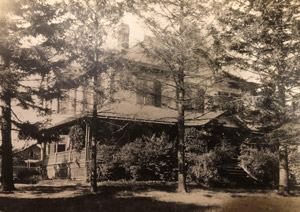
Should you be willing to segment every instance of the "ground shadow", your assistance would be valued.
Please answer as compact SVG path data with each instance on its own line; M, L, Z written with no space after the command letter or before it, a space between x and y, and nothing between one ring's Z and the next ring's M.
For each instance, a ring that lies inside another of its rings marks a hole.
M65 191L71 191L84 190L88 190L88 188L87 186L83 187L84 186L79 186L73 185L75 186L31 186L19 188L17 189L19 192L26 191L34 191L35 193L39 192L40 193L57 193Z
M164 202L156 200L152 198L144 197L130 197L124 198L108 196L102 193L97 194L86 194L78 197L68 198L48 199L44 198L36 199L29 199L9 198L5 197L0 199L0 211L12 211L33 212L31 211L40 212L48 212L69 211L73 212L82 211L92 212L96 211L115 212L131 212L135 211L152 212L161 212L172 211L183 212L188 211L203 212L207 211L212 212L219 208L216 206L200 206L192 204L186 204L170 202Z

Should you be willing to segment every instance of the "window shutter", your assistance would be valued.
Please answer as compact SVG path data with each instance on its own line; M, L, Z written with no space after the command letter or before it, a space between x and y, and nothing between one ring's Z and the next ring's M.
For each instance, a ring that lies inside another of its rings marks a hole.
M153 89L154 96L153 94L154 100L154 106L159 107L161 107L161 103L162 97L161 92L162 94L162 87L160 82L156 80L155 82L154 80Z

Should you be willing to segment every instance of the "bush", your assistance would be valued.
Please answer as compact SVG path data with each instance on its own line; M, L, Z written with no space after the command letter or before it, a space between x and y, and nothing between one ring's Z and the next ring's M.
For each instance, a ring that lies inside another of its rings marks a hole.
M192 181L206 186L210 186L225 185L229 183L228 179L222 175L222 171L225 164L231 161L235 154L235 149L229 145L223 144L222 146L216 147L208 152L200 155L195 153L190 153L188 159L187 164L188 162L187 179L188 181Z
M278 177L279 170L278 165L279 163L277 154L268 150L260 150L252 148L248 148L248 149L242 151L240 156L239 157L240 165L245 168L256 178L264 185L271 186L276 186L278 182Z
M126 175L125 169L115 160L114 154L115 156L120 148L114 145L107 145L103 144L98 146L97 158L98 170L98 181L113 180L117 180L130 178Z
M300 184L300 151L299 153L296 149L289 154L289 168L290 172L291 184Z
M120 166L122 166L131 179L138 180L175 180L176 176L175 170L177 168L176 151L174 143L169 141L169 138L164 132L159 138L154 135L151 137L144 136L143 138L139 138L134 141L123 146L120 150L115 157L115 161L119 162Z
M17 174L17 182L20 183L30 184L34 184L38 182L42 179L41 174L37 171L33 169L27 169L23 171L22 171Z
M185 130L185 152L188 153L195 153L199 154L208 153L208 140L206 136L208 136L208 134L207 132L203 130L199 130L195 128L188 128L186 129Z
M78 125L75 125L71 127L69 131L69 135L70 141L72 145L72 148L78 150L76 151L80 151L84 148L85 144L85 132L83 128L82 130L82 127Z

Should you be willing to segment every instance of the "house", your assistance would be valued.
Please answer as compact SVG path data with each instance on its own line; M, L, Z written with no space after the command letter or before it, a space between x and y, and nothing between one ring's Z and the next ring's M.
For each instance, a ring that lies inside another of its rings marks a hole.
M35 144L28 146L14 152L13 155L13 169L14 175L16 175L20 172L27 169L32 169L39 170L41 162L41 146L38 144Z
M114 100L111 102L103 102L98 108L98 116L99 133L109 133L105 129L112 128L116 128L115 135L119 135L118 142L129 142L136 138L148 133L162 131L167 131L175 137L174 133L177 122L176 102L174 100L174 91L172 91L172 82L169 77L164 73L164 69L159 62L152 60L143 54L141 48L137 45L127 50L125 58L135 63L138 71L126 72L127 76L122 73L116 74L114 82L106 82L104 86L109 86L113 83L119 83L117 91L109 96ZM46 143L42 143L42 164L45 175L49 178L57 178L88 179L88 171L90 160L90 123L92 104L92 92L87 86L67 91L68 97L45 103L55 112L52 116L52 125L46 128L47 131L59 132L61 136L59 142ZM240 78L229 73L223 73L216 76L208 77L209 71L204 71L200 78L201 82L204 76L207 80L200 86L196 79L189 81L189 92L187 92L188 100L185 116L185 126L190 127L204 127L212 123L212 121L217 121L227 129L234 130L247 130L236 117L227 115L226 106L222 105L226 99L240 98L243 94L252 95L254 85ZM70 140L69 129L76 124L81 126L84 130L84 148L79 151L73 148ZM121 37L122 42L128 41L128 38ZM123 30L128 37L128 30ZM150 42L146 38L146 42Z

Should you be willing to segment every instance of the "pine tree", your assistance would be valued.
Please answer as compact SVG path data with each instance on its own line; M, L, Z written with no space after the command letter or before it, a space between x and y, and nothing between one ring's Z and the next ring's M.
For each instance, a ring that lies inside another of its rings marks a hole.
M110 78L107 76L113 76L112 69L116 64L118 52L107 47L107 44L113 30L118 24L123 12L122 9L122 4L112 0L107 1L105 0L83 0L72 0L67 3L66 6L72 20L72 26L66 35L66 39L69 45L68 52L74 56L74 60L78 65L78 71L76 74L79 80L78 86L89 87L92 91L93 95L91 127L91 157L90 172L91 192L97 192L97 142L97 138L102 136L97 134L97 116L99 108L108 100L108 96L105 90L105 78Z
M227 10L220 18L225 33L223 35L230 44L231 63L243 70L244 69L249 70L260 76L261 86L256 106L259 108L259 112L254 114L253 119L261 125L261 130L266 133L272 133L277 129L286 124L293 118L289 104L290 99L297 96L299 85L299 78L300 74L299 65L299 20L298 20L300 5L298 1L290 0L286 1L284 0L274 1L270 0L264 1L259 0L241 1L225 1L224 11ZM284 194L289 192L288 171L288 147L290 143L288 139L277 138L272 138L277 140L279 148L279 167L280 171L279 178L279 192Z
M202 96L202 94L198 93L191 97L192 90L201 88L207 89L210 85L206 82L213 81L212 77L219 69L221 60L220 55L217 51L218 47L217 37L214 37L213 29L208 18L216 10L212 7L218 7L218 4L213 5L206 1L171 0L155 1L148 1L127 1L128 5L134 13L138 15L144 23L147 29L152 33L153 39L142 45L144 52L155 64L160 66L162 71L171 82L164 85L169 88L173 95L169 95L176 103L176 109L178 113L177 123L178 175L178 192L186 192L185 159L185 144L184 140L185 118L185 113L191 105L197 101L195 96Z
M61 84L55 79L61 79L61 76L57 77L63 65L62 61L58 59L51 62L51 58L58 54L62 45L57 45L58 40L57 37L58 31L63 29L63 22L57 23L52 22L62 12L52 5L47 4L42 1L30 2L19 0L14 1L1 1L0 12L0 79L1 83L0 88L0 97L2 113L1 118L2 150L2 191L9 191L14 189L13 174L12 147L11 133L12 129L12 125L21 128L25 125L29 127L30 123L22 123L18 118L14 112L14 105L19 106L26 110L32 108L43 112L47 111L40 105L40 99L49 99L54 98L60 95L59 88ZM45 79L51 80L52 85L47 84ZM26 44L25 40L33 41ZM32 83L27 82L32 81Z

